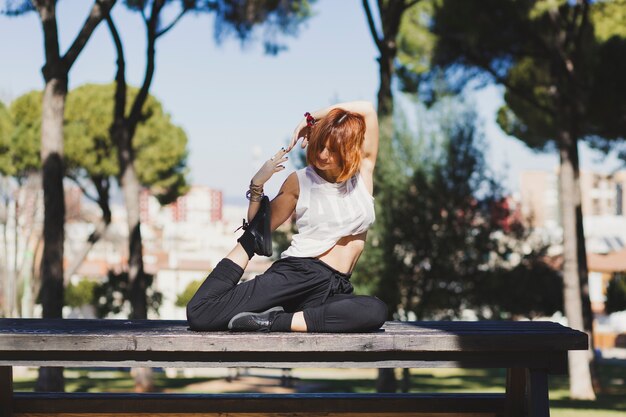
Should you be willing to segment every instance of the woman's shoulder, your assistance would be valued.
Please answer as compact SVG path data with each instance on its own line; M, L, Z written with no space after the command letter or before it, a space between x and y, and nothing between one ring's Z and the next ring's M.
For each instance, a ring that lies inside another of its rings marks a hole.
M297 197L299 193L299 180L298 178L300 169L291 173L285 180L281 188L281 191L291 194Z

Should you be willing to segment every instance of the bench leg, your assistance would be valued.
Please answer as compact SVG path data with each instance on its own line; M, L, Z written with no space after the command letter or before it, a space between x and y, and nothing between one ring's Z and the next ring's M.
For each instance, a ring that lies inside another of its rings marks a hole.
M550 413L549 408L548 385L548 379L547 370L543 369L527 369L528 395L528 402L529 400L528 408L530 417L549 417Z
M13 388L12 367L8 366L0 366L0 417L12 417L13 411Z
M526 368L507 368L506 391L506 417L522 417L527 414L526 393L527 386L526 379Z

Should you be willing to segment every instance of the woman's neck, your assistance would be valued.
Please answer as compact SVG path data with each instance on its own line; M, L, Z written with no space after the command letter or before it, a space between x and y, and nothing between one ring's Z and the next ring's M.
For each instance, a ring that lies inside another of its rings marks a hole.
M321 178L330 183L335 183L339 182L337 180L340 174L340 172L335 172L337 173L327 171L323 171L314 166L312 167L315 171Z

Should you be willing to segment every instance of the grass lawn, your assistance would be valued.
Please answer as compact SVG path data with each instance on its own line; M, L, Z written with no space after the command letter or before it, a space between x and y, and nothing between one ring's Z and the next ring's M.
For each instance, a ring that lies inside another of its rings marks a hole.
M568 381L566 377L556 376L549 378L551 415L557 417L626 417L626 364L617 362L598 365L598 374L603 389L598 394L598 401L573 401L568 398ZM502 392L505 378L505 370L413 369L411 373L411 392ZM251 376L244 376L230 383L223 373L200 377L183 377L169 378L162 372L155 373L155 384L158 390L166 390L170 392L255 392L258 386L278 388L281 372L277 370L250 370ZM309 392L349 392L360 393L375 392L375 370L315 370L303 369L293 371L293 387L296 391ZM66 391L71 392L126 392L133 391L134 383L128 372L83 370L67 369L65 373L66 377ZM14 390L31 391L34 387L34 379L36 375L33 371L26 379L15 379ZM235 385L237 381L246 382L254 380L253 385Z

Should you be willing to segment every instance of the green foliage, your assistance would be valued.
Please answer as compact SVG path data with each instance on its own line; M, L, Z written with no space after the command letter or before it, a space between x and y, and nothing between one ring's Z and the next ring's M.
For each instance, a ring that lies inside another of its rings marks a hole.
M98 318L103 318L110 314L119 314L124 308L124 303L127 302L129 292L128 283L128 273L117 274L109 270L106 280L97 287L95 289L94 305L96 309L96 314Z
M591 11L591 16L594 26L596 39L603 43L613 38L626 38L626 0L612 0L610 1L600 1L595 3Z
M430 62L435 44L436 38L433 32L428 29L430 25L436 1L434 0L421 0L418 4L409 8L403 14L398 39L398 61L401 66L411 70L414 74L421 74L430 70L431 66Z
M402 169L399 164L394 163L395 156L392 152L392 124L388 116L384 116L379 119L379 147L376 168L374 175L374 188L376 220L369 230L364 251L355 267L351 280L356 292L363 294L376 295L387 304L390 316L396 311L400 302L399 298L400 290L397 279L391 274L384 274L386 265L384 255L384 246L389 241L385 239L391 229L391 221L387 205L393 204L393 196L403 192L400 182Z
M125 309L130 309L130 291L129 278L127 272L116 273L109 270L105 281L95 287L94 292L94 306L96 310L96 314L98 318L104 318L109 315L117 315ZM147 288L146 295L148 303L148 311L152 311L158 314L158 311L162 302L163 295L152 287L154 276L146 273L145 279Z
M220 0L213 3L213 10L216 16L214 30L215 40L219 43L229 36L233 35L241 41L242 45L251 39L257 32L256 28L263 29L262 41L267 54L274 55L286 49L286 45L278 41L278 34L293 36L297 34L299 27L313 14L311 6L316 0L297 0L279 1L249 0L244 2L228 0Z
M64 294L64 304L71 307L80 307L84 305L90 305L94 303L95 290L98 285L98 283L94 281L83 279L75 285L71 283L66 287Z
M14 169L11 159L10 148L11 137L13 129L13 124L8 108L0 101L0 174L5 175L14 175L13 169Z
M483 154L485 147L484 140L474 127L476 116L467 104L447 99L439 102L428 112L420 105L416 119L420 121L418 128L410 128L402 117L397 118L397 129L386 155L395 164L385 164L381 189L376 195L378 205L377 217L378 229L356 270L354 280L357 288L371 291L386 300L397 300L392 311L411 312L419 319L458 317L463 309L474 309L479 316L499 318L521 315L529 317L552 313L562 306L562 283L559 274L541 261L545 248L539 244L530 246L528 233L514 217L502 196L498 182L487 168ZM511 288L524 292L511 296Z
M626 310L626 273L615 273L609 282L607 289L606 300L605 304L607 313L611 313Z
M173 0L165 0L164 9L170 8L170 11L161 13L162 15L191 12L198 13L211 13L215 14L214 27L214 40L219 43L232 36L239 40L243 46L258 35L262 29L261 38L267 54L274 55L286 49L286 45L278 40L279 35L293 36L297 34L299 28L307 19L313 15L312 4L317 0L288 0L284 1L248 0L244 1L222 0L211 1L201 0L185 0L181 2ZM146 15L150 15L154 0L124 0L125 4L129 9ZM161 32L172 23L164 19L158 19L156 33Z
M194 280L188 284L185 288L182 293L178 294L175 303L176 306L185 308L200 287L203 282L202 280Z
M109 130L112 122L114 89L112 84L106 85L87 84L72 90L68 95L66 100L64 140L66 167L71 173L78 174L82 169L88 177L102 176L107 177L117 175L119 169L117 162L116 148L111 141Z
M160 105L155 111L154 116L149 118L136 132L132 142L136 152L135 166L141 183L150 187L151 193L157 197L161 204L169 204L188 191L189 187L186 180L188 170L186 166L187 162L187 136L183 129L172 123L169 115L163 114Z
M529 254L524 254L520 262L513 267L499 265L490 270L479 272L475 278L469 302L480 317L490 319L510 319L523 317L532 319L538 317L551 315L558 311L563 311L563 282L560 273L548 265L543 260L544 248L534 248Z
M12 102L9 108L9 112L13 123L13 130L7 145L8 149L6 155L10 161L10 165L6 172L9 175L20 178L24 177L31 171L39 169L40 165L41 121L41 107L42 93L34 90L19 97Z
M68 174L76 178L87 178L116 176L119 170L116 144L112 143L109 131L112 122L115 90L113 84L104 85L88 84L72 90L67 97L65 117L65 137L64 146L66 167ZM153 97L149 95L143 110L142 120L137 129L133 143L136 156L136 169L141 183L164 204L171 202L188 190L186 179L188 172L186 165L187 157L187 136L182 129L171 122L171 117L163 111L161 104ZM41 137L41 92L34 91L21 96L11 104L10 112L15 125L9 146L9 152L16 174L22 175L26 171L39 168L40 162L39 153ZM128 90L129 104L138 92L138 89L130 87Z
M594 83L589 95L589 103L587 107L590 121L594 124L590 130L591 142L602 150L607 151L616 146L623 144L623 140L626 136L626 98L623 93L626 89L626 45L626 36L613 36L601 45L597 54L597 65L594 72ZM619 157L626 162L626 154L622 153ZM626 27L626 19L624 19L622 27ZM616 138L622 138L618 141L612 140ZM599 141L593 140L603 138Z
M33 11L35 11L35 7L32 1L28 0L5 0L3 5L0 9L0 14L5 14L9 16L17 16Z
M560 140L559 131L568 131L571 137L585 139L605 150L620 144L614 140L626 137L626 97L621 93L626 87L626 18L626 0L590 2L588 16L580 2L539 0L524 1L474 0L467 1L445 0L435 9L432 30L438 36L433 59L435 67L448 71L448 78L456 81L458 91L470 80L494 81L505 86L505 106L498 111L498 122L504 131L520 139L532 148L543 149L552 142Z
M405 92L415 93L421 90L433 88L436 83L423 81L436 78L431 71L433 55L437 37L430 29L434 9L439 0L420 0L417 4L410 7L403 13L397 38L397 49L396 74L399 81L401 90Z
M624 372L623 364L618 361L601 361L595 369L599 385L604 388L595 401L584 401L571 399L567 390L569 375L550 375L550 415L556 417L623 417L626 406L626 384L623 384ZM496 393L501 392L506 383L506 371L502 369L467 369L449 368L427 369L414 368L410 370L410 392L451 393ZM121 371L104 370L100 372L84 369L65 369L66 392L133 392L136 384L129 370ZM363 376L362 372L351 369L330 369L325 371L323 376L303 374L298 381L304 386L315 386L318 393L339 393L372 394L376 392L376 379ZM207 376L181 377L172 378L164 372L155 372L155 386L161 392L186 394L197 389L197 384L207 382ZM13 383L15 391L34 391L36 378L15 376ZM212 377L212 380L219 381L218 386L228 391L229 385L228 378ZM274 375L279 376L281 371L276 370ZM215 393L221 392L217 387Z
M66 155L68 162L68 169L85 170L89 176L116 176L119 171L116 144L112 143L109 130L112 123L115 88L114 84L102 85L88 84L71 91L67 100L66 118L69 122L66 135ZM188 190L186 179L187 136L181 128L173 124L169 115L164 112L162 106L153 96L149 96L143 108L142 121L138 126L133 141L133 147L136 156L135 165L140 182L146 187L164 204L171 202ZM139 90L130 86L127 95L128 111Z
M286 225L282 225L272 233L273 254L272 257L275 260L279 259L281 253L288 249L291 244L292 239L293 235L297 233L295 222L291 222Z

